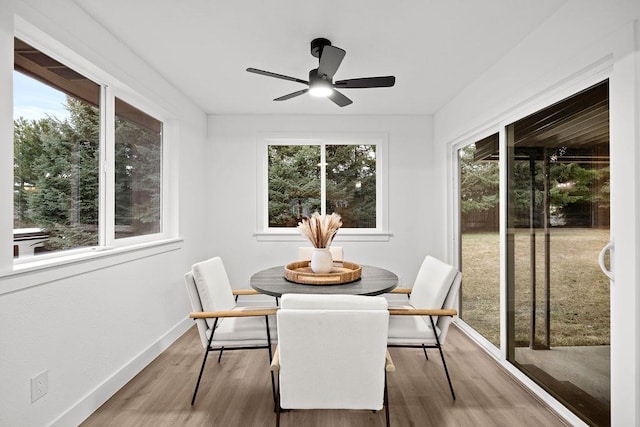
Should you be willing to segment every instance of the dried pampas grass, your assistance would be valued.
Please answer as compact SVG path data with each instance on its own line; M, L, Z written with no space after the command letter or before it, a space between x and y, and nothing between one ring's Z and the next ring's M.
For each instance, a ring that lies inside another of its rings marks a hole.
M331 215L321 215L316 212L309 218L305 217L298 224L297 228L303 236L307 237L315 248L328 248L338 230L342 225L341 216L333 212Z

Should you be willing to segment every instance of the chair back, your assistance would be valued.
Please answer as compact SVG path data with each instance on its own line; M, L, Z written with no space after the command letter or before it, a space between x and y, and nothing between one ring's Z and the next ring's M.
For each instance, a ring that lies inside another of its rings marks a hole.
M281 308L277 314L280 367L280 404L283 409L363 409L380 410L384 401L385 363L389 317L386 298L380 297L345 295L322 295L284 294L281 301Z
M191 307L193 312L199 312L203 311L201 302L199 297L198 292L195 281L191 272L187 272L184 276L185 283L187 290ZM195 321L203 347L207 349L208 341L207 332L208 328L207 324L206 319L195 319Z
M298 247L298 261L310 260L314 249L314 247ZM343 248L336 246L330 246L329 248L332 258L334 262L338 261L340 262L344 261Z
M456 268L429 255L425 258L419 270L410 295L410 303L414 308L421 309L432 309L443 308L446 298L449 293L452 284L458 272ZM433 322L437 322L436 317Z
M457 272L446 297L442 309L457 309L458 297L459 291L461 284L462 274L461 272ZM437 326L440 331L439 340L441 344L445 343L449 326L453 320L453 317L449 316L440 316L436 323Z
M235 299L221 257L215 257L192 265L192 274L196 287L198 296L202 307L202 311L219 311L232 310L236 305ZM207 319L209 328L213 327L214 319Z

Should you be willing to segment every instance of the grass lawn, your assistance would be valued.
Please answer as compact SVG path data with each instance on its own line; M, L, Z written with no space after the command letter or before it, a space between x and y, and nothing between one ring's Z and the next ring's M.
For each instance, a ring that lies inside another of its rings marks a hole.
M578 228L552 228L550 240L550 346L573 346L609 344L609 281L599 268L597 259L600 250L609 241L609 230ZM499 347L499 236L497 232L462 233L462 268L463 274L461 318ZM518 344L528 345L530 335L531 295L530 235L528 229L517 230L515 237L515 331ZM541 229L536 236L536 343L544 343L545 294L544 283L544 235Z

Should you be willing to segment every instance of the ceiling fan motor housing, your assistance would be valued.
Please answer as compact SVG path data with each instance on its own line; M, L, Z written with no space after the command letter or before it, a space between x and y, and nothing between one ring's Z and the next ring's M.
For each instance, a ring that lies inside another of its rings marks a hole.
M316 82L321 80L329 82L330 84L334 84L333 83L332 79L328 79L326 75L319 75L318 70L317 68L316 68L309 71L309 80L310 86L313 86Z
M317 38L311 41L311 53L313 57L319 58L322 53L323 48L326 46L330 46L332 45L330 40L323 38Z

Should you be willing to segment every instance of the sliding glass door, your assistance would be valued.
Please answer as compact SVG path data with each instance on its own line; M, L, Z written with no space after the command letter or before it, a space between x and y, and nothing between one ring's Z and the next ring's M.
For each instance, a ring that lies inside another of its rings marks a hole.
M496 347L500 348L500 276L499 191L498 134L494 134L458 149L459 167L460 246L460 266L463 276L460 294L460 318Z
M507 314L508 348L507 359L587 422L594 425L608 425L610 417L609 280L601 271L598 264L599 251L609 240L609 122L608 83L604 82L507 126Z
M504 352L507 360L590 425L605 426L610 424L610 284L598 264L599 252L610 241L609 84L605 81L503 127L503 131L472 142L458 149L459 260L463 276L460 304L460 317L465 328L470 329ZM500 252L501 232L505 241ZM506 206L500 206L501 194ZM500 223L501 208L505 215Z

